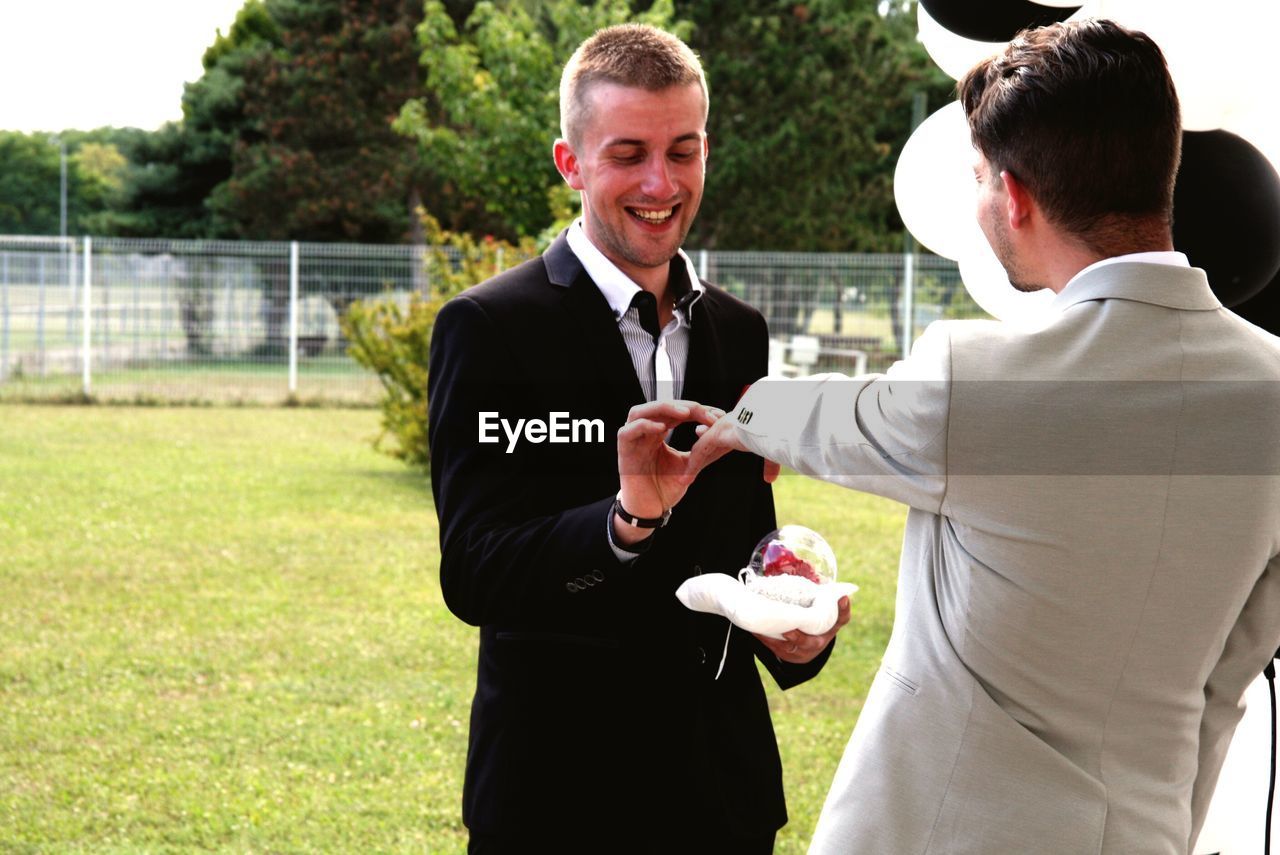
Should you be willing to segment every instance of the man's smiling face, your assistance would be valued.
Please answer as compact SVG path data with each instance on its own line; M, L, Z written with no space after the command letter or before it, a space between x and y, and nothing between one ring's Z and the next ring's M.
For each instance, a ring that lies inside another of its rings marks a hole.
M696 215L703 193L707 147L704 92L696 84L655 91L597 82L587 94L590 103L580 140L561 168L571 187L582 192L584 230L593 243L620 269L636 280L643 278L642 270L666 266L683 242Z

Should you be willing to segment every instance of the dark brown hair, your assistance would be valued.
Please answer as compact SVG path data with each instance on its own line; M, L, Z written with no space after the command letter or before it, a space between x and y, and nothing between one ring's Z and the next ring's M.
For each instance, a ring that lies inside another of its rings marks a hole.
M1161 50L1149 37L1106 20L1092 19L1022 31L1002 53L975 66L958 84L959 98L967 116L973 143L996 172L1008 170L1025 185L1050 220L1096 249L1109 250L1137 223L1155 224L1166 230L1171 223L1173 190L1181 149L1181 125L1178 99Z

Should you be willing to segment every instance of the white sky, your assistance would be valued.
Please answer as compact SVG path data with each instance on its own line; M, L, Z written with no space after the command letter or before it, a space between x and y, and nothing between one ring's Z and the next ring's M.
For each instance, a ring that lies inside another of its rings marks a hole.
M180 119L183 84L200 78L202 53L213 41L219 28L225 34L245 0L0 0L0 130L53 131L111 126L154 129L166 121Z

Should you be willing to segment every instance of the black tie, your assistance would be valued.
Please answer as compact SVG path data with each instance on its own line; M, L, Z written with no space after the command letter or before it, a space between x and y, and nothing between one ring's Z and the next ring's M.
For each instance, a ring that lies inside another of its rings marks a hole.
M660 334L657 310L657 303L654 295L642 289L634 295L631 302L631 306L637 309L641 325L652 337L656 344Z

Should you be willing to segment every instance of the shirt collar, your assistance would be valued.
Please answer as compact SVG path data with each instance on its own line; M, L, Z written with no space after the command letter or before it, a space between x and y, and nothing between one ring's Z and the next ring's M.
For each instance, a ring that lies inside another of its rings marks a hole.
M1176 251L1151 251L1125 254L1102 259L1087 266L1075 274L1064 287L1064 291L1087 273L1112 264L1126 262L1135 262L1151 264L1160 264L1187 268L1191 266L1187 257L1184 253Z
M570 248L578 258L607 301L616 319L620 320L630 307L634 295L642 289L602 253L585 234L580 217L567 230L566 238ZM676 310L687 325L691 320L691 307L702 295L704 288L690 259L683 250L677 249L677 259L672 260L671 285L677 289ZM684 277L678 275L682 268Z

